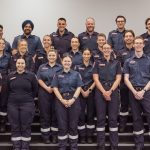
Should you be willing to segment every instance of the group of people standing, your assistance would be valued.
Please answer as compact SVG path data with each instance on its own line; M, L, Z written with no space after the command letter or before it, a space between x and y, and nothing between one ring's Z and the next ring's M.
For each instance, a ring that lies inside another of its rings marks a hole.
M31 34L35 24L30 20L25 20L22 25L23 34L15 37L12 46L3 38L3 26L0 24L0 132L6 132L6 117L8 114L8 120L11 126L11 138L13 145L13 150L29 150L29 145L31 138L31 126L35 112L35 106L34 99L38 97L41 131L41 135L43 142L47 144L52 143L58 143L59 150L66 150L69 138L70 150L77 150L78 138L81 143L93 143L93 135L96 128L97 138L98 150L105 150L105 132L106 116L108 116L110 146L111 150L118 150L118 142L119 144L118 132L125 132L126 125L130 106L133 118L133 131L135 139L135 150L144 150L144 127L141 114L142 110L146 114L149 128L150 128L150 60L150 18L146 19L145 23L147 32L139 36L135 37L134 31L125 29L126 18L123 16L117 16L116 20L117 29L110 32L107 39L104 33L95 32L95 22L94 18L90 17L86 19L86 31L75 37L73 33L67 30L67 23L65 18L59 18L57 24L58 30L49 35L44 36L41 42L39 37ZM96 122L93 118L97 118ZM118 126L118 119L119 121L119 129Z

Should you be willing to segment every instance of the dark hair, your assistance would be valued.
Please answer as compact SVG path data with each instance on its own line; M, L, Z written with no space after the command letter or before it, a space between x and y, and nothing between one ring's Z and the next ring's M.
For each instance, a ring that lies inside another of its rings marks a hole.
M3 26L1 24L0 27L1 28L3 29Z
M112 49L112 45L109 43L105 43L102 47L103 49L104 45L107 45L105 44L109 45Z
M84 48L82 51L82 55L84 52L84 51L88 50L92 55L92 50L88 48Z
M59 21L60 20L61 21L65 21L66 23L66 19L62 17L57 20Z
M104 37L106 40L106 35L103 33L99 33L97 36L97 40L98 38L99 37Z
M72 61L72 56L68 53L64 53L62 57L62 61L65 57L69 57Z
M47 34L43 36L44 39L45 36L50 37L51 40L52 38L52 36Z
M123 18L126 23L126 18L124 16L120 15L118 15L115 20L117 22L118 17L119 18Z
M147 28L147 24L150 19L150 18L148 18L145 20L146 30Z
M18 58L17 58L16 63L17 61L17 60L22 59L25 61L25 65L27 63L26 60L27 59L25 59L21 56Z
M135 34L133 30L126 30L123 35L124 38L125 36L125 34L129 32L130 33L134 36L132 37L135 37Z

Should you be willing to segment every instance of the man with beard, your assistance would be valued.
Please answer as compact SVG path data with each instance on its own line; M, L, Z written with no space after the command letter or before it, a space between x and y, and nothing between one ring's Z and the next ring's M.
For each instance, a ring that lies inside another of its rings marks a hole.
M107 40L110 45L111 45L113 50L117 52L118 51L124 48L124 43L123 36L125 32L125 28L126 18L123 16L119 15L119 17L118 15L116 19L115 22L116 20L117 29L110 32L109 31L108 39L109 40Z
M60 54L61 58L63 54L67 52L69 52L69 51L71 47L71 40L73 36L74 38L74 34L66 29L67 25L66 20L65 18L59 18L57 23L57 27L58 27L57 31L52 33L51 36L52 40L52 44L54 47L54 48L58 50L58 53Z
M95 27L95 22L94 18L90 17L89 16L86 20L85 26L86 24L86 31L79 34L78 36L80 44L80 49L82 50L86 48L91 49L93 51L97 49L97 39L98 33L94 31Z
M11 47L9 42L5 40L5 47L4 51L8 53L11 53ZM0 25L0 39L3 39L3 27L4 26Z
M22 39L25 39L27 41L28 45L28 50L29 54L31 54L34 59L34 55L35 56L37 50L40 49L42 49L42 44L40 38L38 36L34 35L31 34L34 28L34 25L32 21L30 20L25 20L22 24L22 29L24 33L21 35L15 37L12 45L12 55L16 54L17 53L17 49L18 41Z
M147 32L141 35L143 37L145 46L144 47L144 53L148 55L149 57L150 55L150 18L147 18L145 22L145 27L146 25Z

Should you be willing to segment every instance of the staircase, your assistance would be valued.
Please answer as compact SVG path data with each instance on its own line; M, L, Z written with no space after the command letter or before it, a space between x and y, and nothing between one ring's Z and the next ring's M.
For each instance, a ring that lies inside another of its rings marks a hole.
M42 143L40 131L39 117L38 113L37 113L34 118L34 122L32 124L32 140L30 145L31 149L32 150L56 150L58 149L57 144L46 144ZM125 133L119 133L119 150L133 150L134 148L134 141L132 131L133 131L132 122L132 118L130 114L129 116L126 131ZM12 145L10 139L10 126L8 122L7 125L7 132L5 133L0 133L0 150L10 150L12 149ZM96 141L92 144L78 144L79 148L79 150L96 150L96 145L97 147L96 140L96 132L94 135L94 141ZM148 135L148 127L145 116L143 116L144 123L145 129L145 135L144 133L145 139L145 149L143 150L150 150L150 141ZM110 149L109 148L109 143L108 141L109 137L108 128L106 127L107 128L106 137L106 150Z

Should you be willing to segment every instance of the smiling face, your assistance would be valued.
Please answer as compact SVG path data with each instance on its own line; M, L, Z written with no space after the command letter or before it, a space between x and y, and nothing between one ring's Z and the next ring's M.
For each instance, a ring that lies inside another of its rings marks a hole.
M150 19L149 19L146 24L146 27L149 32L150 32Z
M85 51L84 49L82 56L83 56L83 60L87 62L88 61L89 61L91 57L91 53L90 50L86 49Z
M98 35L97 40L98 47L102 47L106 42L106 38L103 36L99 36Z
M67 25L65 20L58 20L57 26L59 31L60 32L64 32Z
M89 32L94 32L95 27L95 23L94 19L90 18L89 17L86 21L86 30Z
M133 46L135 50L135 52L142 52L144 47L144 40L141 38L136 38L134 41L134 45Z
M51 51L50 52L49 51L47 56L49 63L55 63L57 59L57 53L55 51Z
M25 64L25 60L21 58L19 59L17 59L16 64L17 71L21 72L25 70L26 65Z
M134 35L130 32L126 32L124 36L124 40L126 44L132 44L134 41Z
M118 29L124 29L125 27L125 23L126 23L124 18L123 17L119 17L118 19L117 17L116 24Z
M46 47L50 47L52 45L52 41L50 36L46 35L43 37L43 46Z
M18 50L20 53L24 53L24 55L27 51L28 47L27 41L23 40L19 42L18 45Z
M105 57L106 55L106 57L111 55L112 49L110 45L108 44L104 44L102 50L102 51L104 55Z
M79 48L80 43L79 42L78 38L72 38L71 41L71 46L72 50L78 50Z
M29 23L25 25L23 29L25 35L30 35L32 31L32 28L30 24Z
M5 43L4 39L0 39L0 51L4 51L5 45Z
M68 70L69 69L71 68L72 62L71 58L68 56L67 56L63 58L62 61L63 68Z

